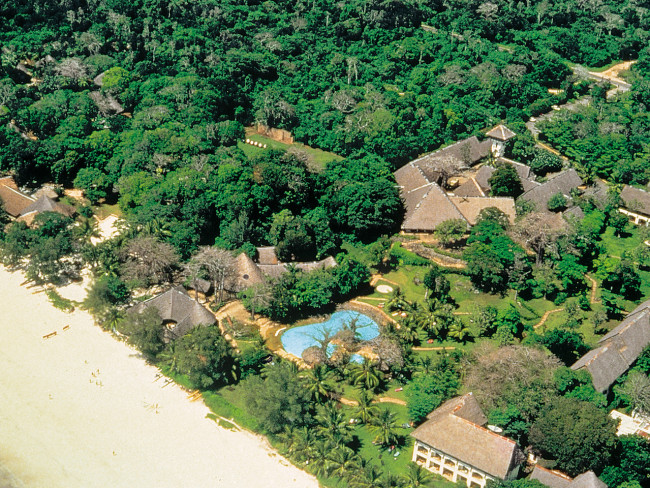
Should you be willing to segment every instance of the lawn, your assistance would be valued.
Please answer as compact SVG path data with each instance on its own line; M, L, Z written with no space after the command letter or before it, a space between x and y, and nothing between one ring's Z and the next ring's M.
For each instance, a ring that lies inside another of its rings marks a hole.
M333 153L310 147L300 143L289 144L280 142L274 140L256 133L248 128L246 134L246 138L262 144L266 144L268 148L262 148L243 142L238 142L238 147L250 158L258 156L271 149L276 149L285 151L291 148L298 149L303 151L308 155L307 165L310 170L315 172L319 172L323 170L327 162L334 160L339 160L344 158Z
M605 247L607 255L611 257L621 257L624 252L631 253L637 246L641 245L641 236L638 228L630 224L626 228L626 234L621 237L614 236L614 229L609 226L601 236L601 242Z

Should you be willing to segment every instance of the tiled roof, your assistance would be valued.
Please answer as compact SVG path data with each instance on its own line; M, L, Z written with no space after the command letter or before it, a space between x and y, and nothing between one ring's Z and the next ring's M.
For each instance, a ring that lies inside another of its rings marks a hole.
M506 141L516 136L514 132L503 125L498 125L486 133L486 136L495 139L502 141Z
M597 391L606 391L636 360L642 351L650 342L650 300L643 303L625 318L622 322L599 341L600 347L590 351L572 365L571 369L576 370L584 368L591 374L594 387Z
M486 422L486 418L471 393L448 401L430 414L425 422L414 430L411 434L415 439L495 477L503 479L523 460L523 454L515 442L505 437L499 435L482 426Z
M475 225L479 214L483 209L493 207L498 209L508 216L510 223L513 223L516 215L514 199L509 197L472 197L450 196L451 202L455 205L465 218L471 225Z
M620 197L623 202L625 207L629 210L635 211L646 215L650 215L650 193L630 186L626 185L620 193Z
M184 335L193 328L200 325L211 325L217 322L214 315L187 294L186 290L181 286L177 286L155 297L134 306L130 310L136 313L141 313L148 308L153 307L157 309L162 320L175 322L175 326L171 329L166 327L164 330L164 337L166 341L174 340Z

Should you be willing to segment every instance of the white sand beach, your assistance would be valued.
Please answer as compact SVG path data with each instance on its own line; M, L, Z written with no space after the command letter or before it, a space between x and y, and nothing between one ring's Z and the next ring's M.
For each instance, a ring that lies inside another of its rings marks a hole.
M0 483L33 488L129 488L276 487L317 488L317 481L265 446L263 440L251 434L222 429L206 417L208 410L201 401L191 402L187 393L174 384L165 385L164 378L156 380L158 369L146 364L135 351L94 325L90 316L82 311L66 314L52 307L44 294L19 286L25 277L0 267ZM56 335L48 339L42 337L55 331Z

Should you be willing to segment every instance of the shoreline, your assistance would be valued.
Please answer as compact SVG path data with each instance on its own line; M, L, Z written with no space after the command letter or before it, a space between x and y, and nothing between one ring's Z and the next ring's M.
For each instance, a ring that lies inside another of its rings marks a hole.
M205 416L210 412L201 400L192 402L178 385L158 379L159 370L145 362L137 352L97 326L86 312L78 311L68 314L54 308L43 293L20 286L25 276L0 267L0 361L3 371L0 384L0 481L14 488L75 488L87 488L111 486L166 487L190 486L197 487L228 486L318 488L318 480L294 466L266 444L266 440L246 431L232 431L219 427Z

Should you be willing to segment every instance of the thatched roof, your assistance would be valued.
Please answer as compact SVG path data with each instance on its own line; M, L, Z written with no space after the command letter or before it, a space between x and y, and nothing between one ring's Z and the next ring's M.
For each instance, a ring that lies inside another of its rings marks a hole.
M502 141L506 141L516 136L514 132L503 125L498 125L486 133L486 136L490 138L495 139Z
M177 286L155 297L138 304L129 310L135 313L141 313L145 310L153 307L157 309L163 322L172 322L176 325L164 328L164 340L167 342L174 340L184 335L192 329L200 325L211 325L217 323L213 314L188 295L185 289L181 286Z
M427 420L414 430L411 434L415 439L495 477L502 479L506 478L510 472L520 464L523 459L523 454L515 442L497 434L484 427L487 419L481 410L473 395L470 393L446 402L427 416Z
M589 471L582 474L573 479L573 480L569 486L569 488L609 488L606 484L597 477L593 471Z
M547 205L549 200L558 193L570 198L571 190L577 188L583 184L582 180L574 169L569 169L558 174L544 183L524 192L519 198L531 202L535 204L536 210L541 212L548 211Z
M268 246L264 247L257 247L257 260L258 264L267 265L276 265L280 262L277 257L276 251L274 246Z
M612 384L633 364L646 346L650 344L650 299L640 305L632 312L615 328L599 340L600 347L590 351L582 357L571 366L572 370L585 369L591 374L594 387L597 391L607 391Z
M509 197L472 197L450 196L450 200L459 210L470 225L475 225L480 212L484 209L492 207L496 208L506 214L510 222L513 223L516 215L514 199Z
M454 219L459 219L466 222L466 219L438 184L433 183L417 192L422 192L422 196L417 203L413 205L415 198L411 201L407 200L405 203L406 212L404 221L402 225L402 229L408 232L431 232L441 223L447 220Z
M263 283L264 281L264 276L258 266L247 254L242 252L237 257L235 261L235 272L233 277L226 284L226 289L233 292L238 292L256 284Z
M464 162L470 166L474 165L491 154L491 144L489 140L479 141L476 136L473 136L422 156L408 163L423 168L435 168L435 161L452 157Z
M124 108L119 102L119 101L112 96L98 91L93 91L88 94L91 99L96 105L100 112L107 114L119 114L124 112Z
M464 197L483 197L487 196L486 191L478 182L475 177L472 177L456 188L455 188L453 192L455 196Z
M3 202L5 210L9 216L16 218L20 216L27 208L35 202L33 198L22 193L18 189L17 185L12 177L4 177L0 179L0 199Z
M33 213L34 214L45 212L55 212L70 217L72 217L76 212L75 208L68 205L57 202L51 198L43 194L35 200L32 204L22 210L21 218Z
M623 202L626 209L639 213L650 216L650 193L643 190L626 185L620 193L620 197Z
M536 480L550 488L569 488L572 480L570 477L565 474L558 471L546 469L536 464L529 478L531 480Z

